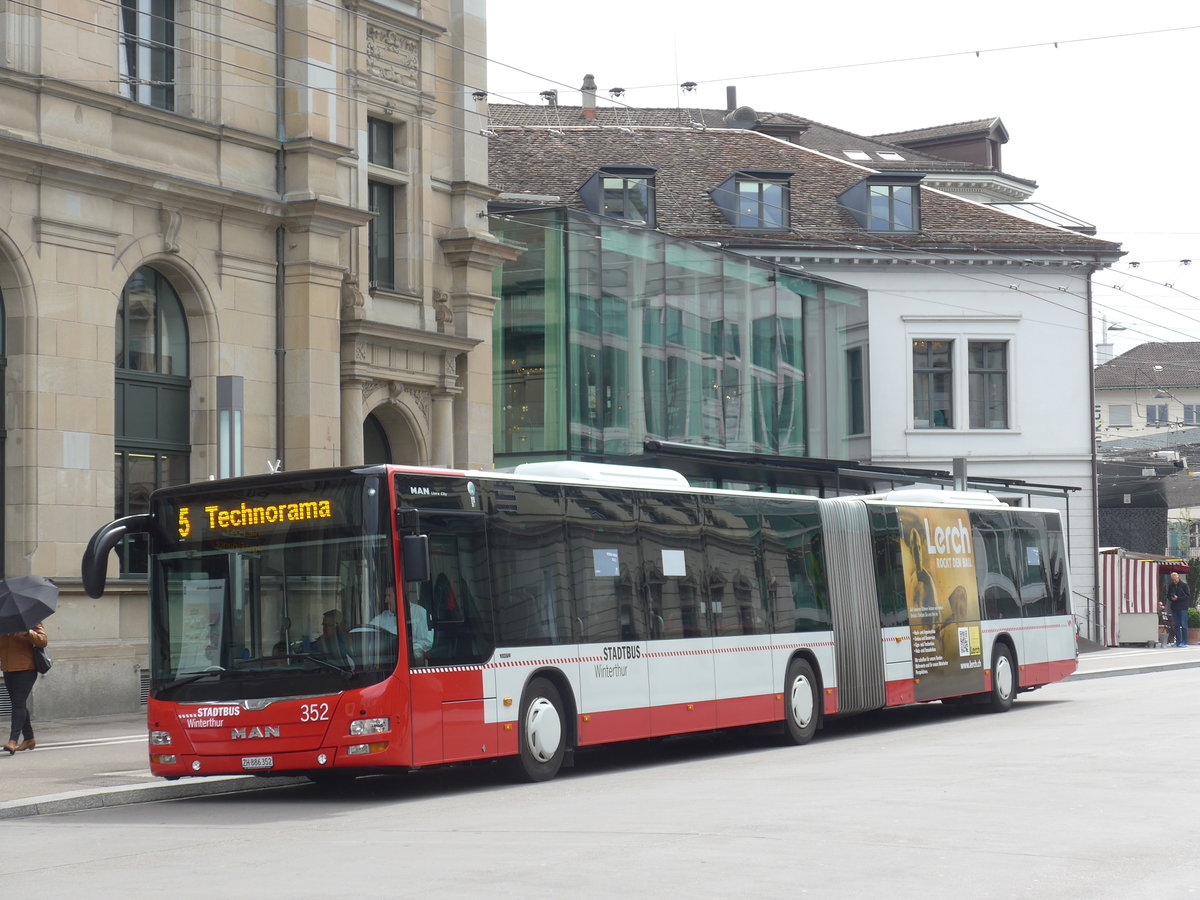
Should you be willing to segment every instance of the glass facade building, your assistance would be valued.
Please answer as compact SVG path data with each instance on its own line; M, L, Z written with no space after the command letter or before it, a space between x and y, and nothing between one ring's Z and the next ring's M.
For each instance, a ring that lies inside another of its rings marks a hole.
M849 329L866 321L865 291L701 244L571 209L559 208L510 213L494 221L492 232L525 250L496 273L494 436L497 467L542 459L606 460L640 455L646 441L662 441L779 457L844 457L850 428L845 340Z

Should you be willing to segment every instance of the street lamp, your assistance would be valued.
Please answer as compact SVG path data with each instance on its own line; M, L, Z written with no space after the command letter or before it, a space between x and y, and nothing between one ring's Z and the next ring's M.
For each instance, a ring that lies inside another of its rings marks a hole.
M1113 358L1114 354L1114 348L1109 337L1109 332L1128 330L1119 323L1108 324L1106 317L1102 317L1101 334L1102 342L1095 345L1096 365L1101 365Z

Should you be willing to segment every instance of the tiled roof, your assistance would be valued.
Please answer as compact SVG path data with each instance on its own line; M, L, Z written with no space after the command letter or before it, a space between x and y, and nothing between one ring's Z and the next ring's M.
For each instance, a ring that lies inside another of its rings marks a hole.
M846 151L861 151L870 154L870 160L852 160L879 170L931 173L995 172L986 166L943 158L924 150L918 150L887 140L885 136L863 136L789 113L758 112L756 129L768 131L778 128L794 129L800 133L786 138L798 145L818 150L842 158ZM617 108L601 105L596 107L594 120L585 119L581 106L537 106L510 104L493 104L488 107L491 126L563 127L567 126L616 127L669 127L728 128L725 110L670 108ZM1010 179L1036 188L1036 181L1005 174ZM882 157L880 152L891 152L903 158L895 160ZM991 123L997 120L987 119L979 122ZM933 132L938 129L923 129L922 132ZM943 126L953 130L959 126Z
M921 196L922 232L915 234L866 232L836 198L873 171L757 132L738 129L575 127L500 127L493 122L489 146L489 182L501 192L558 196L569 207L586 208L577 190L603 166L642 166L656 168L656 227L669 234L694 239L737 239L740 244L839 246L870 243L894 248L968 250L974 247L1108 253L1120 252L1117 244L1034 223L944 193L923 189ZM789 232L751 232L731 226L711 199L710 192L738 170L785 170L795 173L791 179Z
M1095 368L1095 387L1100 388L1161 387L1165 388L1200 387L1200 342L1146 342Z

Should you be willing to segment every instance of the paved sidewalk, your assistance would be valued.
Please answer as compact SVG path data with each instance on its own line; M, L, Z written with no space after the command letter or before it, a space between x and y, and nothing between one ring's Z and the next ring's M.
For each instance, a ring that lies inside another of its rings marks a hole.
M225 776L168 781L153 777L148 770L145 713L128 714L35 722L38 748L11 756L0 752L0 819L263 788L273 784L283 786L305 781L294 777ZM1068 680L1118 676L1200 666L1200 646L1181 648L1111 648L1081 655L1078 670Z

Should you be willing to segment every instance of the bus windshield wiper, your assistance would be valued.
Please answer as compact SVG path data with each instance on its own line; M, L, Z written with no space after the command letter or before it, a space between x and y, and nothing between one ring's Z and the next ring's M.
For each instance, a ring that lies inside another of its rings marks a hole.
M310 653L288 653L287 659L297 659L310 660L333 670L346 677L348 677L353 674L353 670L348 668L343 667L331 662L319 655Z
M200 680L206 678L219 678L226 671L223 667L217 666L212 666L202 672L182 677L161 686L158 690L169 691Z

